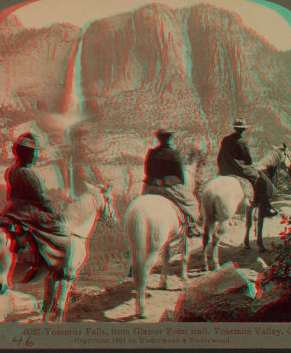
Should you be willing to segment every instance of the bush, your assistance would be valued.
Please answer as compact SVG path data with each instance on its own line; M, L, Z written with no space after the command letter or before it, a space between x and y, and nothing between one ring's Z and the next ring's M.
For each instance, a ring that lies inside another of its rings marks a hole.
M266 270L263 274L262 279L262 284L266 284L271 282L278 284L283 284L287 288L291 288L291 220L283 217L281 223L285 225L284 231L278 234L281 236L282 244L278 246L272 245L272 249L271 253L273 256L274 261L270 268Z

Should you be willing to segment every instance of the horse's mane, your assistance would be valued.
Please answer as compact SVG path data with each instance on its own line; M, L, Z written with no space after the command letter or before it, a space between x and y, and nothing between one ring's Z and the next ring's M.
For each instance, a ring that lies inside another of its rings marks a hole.
M94 196L90 193L85 193L76 201L69 205L67 209L64 214L65 221L75 225L80 226L86 222L86 221L92 217L92 215L96 213L96 202Z

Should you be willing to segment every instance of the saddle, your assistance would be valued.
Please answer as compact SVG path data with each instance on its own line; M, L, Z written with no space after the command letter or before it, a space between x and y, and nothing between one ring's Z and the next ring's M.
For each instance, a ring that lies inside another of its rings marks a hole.
M251 182L245 178L235 175L229 175L232 177L237 179L240 183L244 193L245 197L243 198L248 199L249 199L251 203L253 203L255 198L254 188Z
M10 234L15 244L14 245L14 251L16 254L18 250L26 248L27 244L27 240L31 235L31 230L27 227L23 225L15 220L8 217L2 217L0 227Z
M187 229L187 235L190 228L195 229L195 233L198 237L202 234L201 229L197 226L196 221L196 217L195 212L197 212L198 206L195 200L190 194L188 188L183 185L175 185L171 187L166 188L160 185L150 185L146 184L142 194L150 194L162 196L173 202L175 208L178 216L184 229Z

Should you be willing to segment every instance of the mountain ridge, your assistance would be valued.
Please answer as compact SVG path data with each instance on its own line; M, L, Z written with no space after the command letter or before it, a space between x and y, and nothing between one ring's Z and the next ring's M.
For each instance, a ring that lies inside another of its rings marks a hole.
M290 67L291 51L281 53L252 31L244 26L240 17L232 12L203 4L195 5L176 10L160 4L150 4L125 13L93 21L83 30L80 75L81 79L79 85L85 98L84 113L101 128L112 131L116 130L125 131L153 130L162 121L169 122L177 129L187 128L194 133L211 133L218 137L232 121L234 117L243 115L253 124L264 130L268 140L272 140L273 131L279 136L283 126L287 128L290 111L291 76ZM81 33L79 29L73 29L68 25L61 29L56 26L61 33L73 33L65 46L61 40L62 48L55 48L56 55L49 60L44 57L43 62L36 60L36 71L31 73L31 83L43 84L45 89L38 89L39 101L45 101L46 110L61 113L62 101L65 94L68 62L74 42ZM17 75L26 77L24 72L13 63L14 76L5 77L6 70L1 69L9 89L18 91L20 83L12 79ZM53 33L46 38L46 48L56 46L58 36L53 27L45 29L46 33ZM23 55L36 59L30 39ZM42 64L45 79L39 80ZM49 88L52 83L60 88ZM18 48L11 48L13 54ZM279 102L284 102L281 110ZM25 91L27 85L20 88ZM42 39L35 39L35 44Z

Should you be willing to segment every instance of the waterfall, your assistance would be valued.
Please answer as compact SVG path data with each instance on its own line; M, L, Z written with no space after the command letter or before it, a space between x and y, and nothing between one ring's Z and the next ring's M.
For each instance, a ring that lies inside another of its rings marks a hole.
M75 199L75 180L74 175L75 175L73 162L74 158L74 139L71 134L78 123L87 119L84 109L85 97L83 93L82 70L82 61L83 35L90 24L89 21L84 27L73 44L69 60L67 72L66 88L62 112L62 120L64 122L66 141L67 147L69 145L70 151L65 168L65 189L67 194L70 198Z
M83 39L81 34L73 44L68 64L66 86L65 94L62 112L62 118L66 126L65 137L67 146L69 147L70 151L65 167L65 190L70 198L75 199L75 193L73 173L74 173L72 160L73 160L73 142L70 135L72 127L86 118L83 114L84 97L82 87L82 68L81 59Z
M78 115L82 115L83 111L84 97L82 89L82 68L81 61L82 45L83 43L82 36L77 38L73 45L69 60L67 72L66 88L65 95L62 112L64 114L69 114L76 119L77 118L82 118Z

